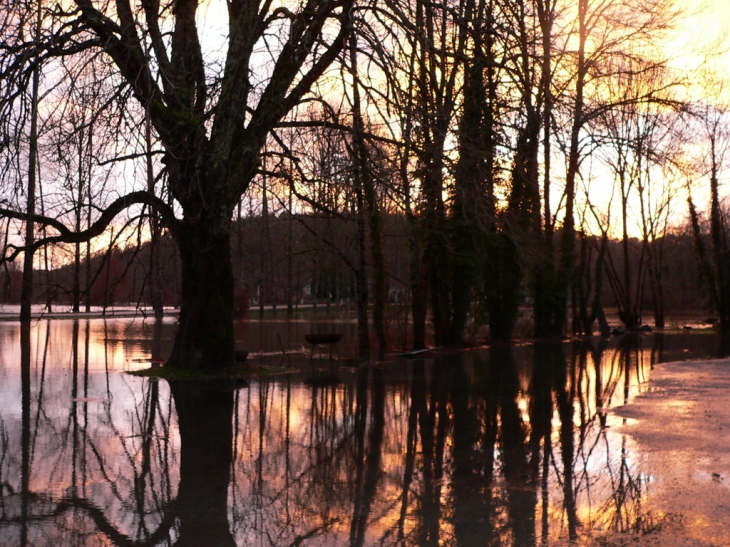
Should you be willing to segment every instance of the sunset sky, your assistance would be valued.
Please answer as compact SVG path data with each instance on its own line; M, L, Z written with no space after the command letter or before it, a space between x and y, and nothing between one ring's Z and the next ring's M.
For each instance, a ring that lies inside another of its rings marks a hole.
M730 40L728 36L730 32L730 2L726 0L701 0L701 2L688 2L681 0L677 0L678 5L687 12L682 16L677 40L672 43L678 66L684 65L696 69L699 65L716 63L730 74ZM713 60L712 54L717 55Z

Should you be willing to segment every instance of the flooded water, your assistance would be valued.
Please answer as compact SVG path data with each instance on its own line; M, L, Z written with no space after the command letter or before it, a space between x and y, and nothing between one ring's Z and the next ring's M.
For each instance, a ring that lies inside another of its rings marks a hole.
M390 358L385 364L359 366L352 360L342 360L339 385L315 387L303 383L311 373L304 333L344 331L344 348L355 334L352 323L248 322L237 324L240 346L252 350L252 362L274 364L291 372L258 379L238 388L223 382L166 382L128 376L125 371L148 367L150 358L168 354L175 325L173 319L157 327L138 319L36 320L22 342L19 323L0 323L0 545L375 546L445 546L620 545L605 539L615 533L650 534L667 517L650 506L654 476L624 425L630 421L611 412L647 389L654 363L715 356L720 344L710 333L647 334L574 342L485 349L423 359Z

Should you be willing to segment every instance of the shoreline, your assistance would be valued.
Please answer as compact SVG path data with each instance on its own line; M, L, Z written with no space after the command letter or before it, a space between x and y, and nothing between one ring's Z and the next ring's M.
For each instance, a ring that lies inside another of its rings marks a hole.
M121 310L117 311L108 311L105 313L100 311L84 312L59 312L31 313L31 320L56 319L88 319L121 318L133 318L137 317L148 318L154 318L154 312L144 312L140 310ZM19 322L20 320L17 313L0 312L0 321L7 322ZM163 318L179 316L179 309L174 310L165 310Z

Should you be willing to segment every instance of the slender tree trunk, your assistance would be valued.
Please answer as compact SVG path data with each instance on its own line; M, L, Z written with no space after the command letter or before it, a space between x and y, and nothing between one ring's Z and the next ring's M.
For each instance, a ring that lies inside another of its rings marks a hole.
M370 354L370 339L368 313L369 297L369 292L367 279L366 236L365 206L362 185L356 169L355 181L357 226L358 265L355 271L355 281L358 331L358 346L360 355L364 357Z
M48 313L53 313L52 303L54 292L54 288L52 287L51 276L51 265L49 257L49 245L43 246L46 293L46 308ZM43 189L40 176L39 175L37 182L40 203L41 215L45 216L45 211ZM47 236L46 227L44 225L42 231L44 239Z
M107 253L105 267L105 282L103 292L103 307L102 314L106 316L106 310L113 302L113 289L110 284L110 279L111 261L113 260L114 244L114 229L112 228L110 235L109 247Z
M75 231L80 233L82 220L84 188L84 133L82 129L78 136L78 166L77 195L75 199ZM80 309L81 292L80 287L81 265L81 242L76 242L74 246L73 284L72 291L72 304L74 313L78 313Z
M419 220L416 216L412 201L411 170L410 160L412 152L413 136L413 121L416 98L416 67L417 51L414 47L409 58L409 63L406 107L401 129L404 139L404 146L400 149L399 166L399 175L401 180L408 234L410 297L412 328L412 344L415 349L425 348L426 318L426 288L421 269L422 259L421 235L419 227Z
M560 253L553 291L554 297L550 298L545 323L538 329L536 324L536 336L563 336L567 319L567 306L575 259L575 206L576 180L579 174L580 156L580 134L584 124L584 90L588 68L586 60L586 45L588 34L588 0L578 0L578 21L579 31L578 58L573 115L568 156L568 167L566 177L565 202L565 215L560 240Z
M86 241L85 288L85 310L88 314L91 310L91 288L92 282L91 259L91 245L90 241ZM92 188L90 183L87 187L88 200L87 207L87 228L90 228L92 223ZM89 147L91 148L93 132L90 129L89 138ZM91 181L91 163L89 163L89 181Z
M384 319L385 311L386 287L386 264L383 246L383 222L377 200L372 171L369 166L368 153L365 142L358 74L357 69L357 34L353 31L350 38L350 68L353 81L352 87L353 91L353 156L355 168L355 178L361 186L365 206L367 211L370 239L370 246L373 265L373 278L372 282L373 302L373 324L378 344L378 352L381 359L384 355L387 344L386 340Z
M40 76L40 66L36 65L33 71L32 79L30 125L29 154L27 196L26 213L30 216L35 214L37 161L38 153L38 111ZM21 295L21 304L20 317L21 321L30 320L34 286L33 275L33 251L25 251L24 256ZM25 226L25 246L33 245L35 241L35 224L33 220L27 220ZM39 44L40 40L42 0L38 0L37 9L37 18L34 38Z
M90 242L86 241L85 264L85 276L86 284L85 282L86 289L84 301L85 301L85 312L90 314L91 308L91 285L92 281L91 266L91 261Z
M150 238L149 249L150 253L149 264L149 284L151 296L151 302L155 318L158 322L164 316L163 285L161 267L158 252L160 236L160 228L158 219L155 211L150 211L149 223L150 225ZM155 181L152 158L152 146L151 123L149 115L149 109L146 113L145 126L146 164L147 188L149 193L155 195Z
M543 104L541 113L543 138L543 212L541 222L537 222L534 228L536 246L530 274L531 280L530 287L533 298L534 335L539 338L556 336L555 321L555 310L565 306L556 290L559 283L556 268L554 252L554 221L551 208L551 130L553 105L552 88L553 81L552 58L553 37L552 33L555 16L555 0L537 0L536 4L542 40L541 77L540 86Z
M259 289L259 317L263 319L264 315L265 303L269 296L270 282L270 273L269 249L268 244L270 239L268 236L269 231L268 216L268 197L266 176L262 176L262 213L261 236L261 281Z
M620 307L620 312L621 320L627 328L634 328L641 322L634 305L630 256L630 244L628 230L628 210L629 186L625 180L625 176L622 172L620 179L621 193L622 233L621 245L623 261L623 302Z
M287 245L287 317L292 319L294 312L294 305L293 301L294 297L293 280L293 221L294 221L292 208L293 194L293 190L290 186L288 198L288 209L287 228L288 232Z
M552 260L552 243L553 229L550 192L551 188L551 130L553 101L552 94L552 31L554 16L554 0L537 0L538 15L542 36L542 79L541 84L543 99L543 119L542 123L543 129L543 162L544 176L543 193L544 211L543 215L544 237Z

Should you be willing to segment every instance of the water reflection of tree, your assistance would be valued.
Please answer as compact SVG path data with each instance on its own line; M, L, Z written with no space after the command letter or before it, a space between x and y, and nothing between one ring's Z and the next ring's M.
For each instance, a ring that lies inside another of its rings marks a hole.
M368 436L368 450L364 452L364 443L365 425L363 421L363 413L358 409L356 429L357 440L356 469L354 492L353 514L350 532L350 546L355 547L362 547L365 543L365 534L381 471L381 455L385 423L385 385L384 372L381 367L376 366L371 369L372 378L371 385L371 418ZM357 384L359 391L365 383L361 381L366 369L360 368ZM364 403L367 399L358 395L358 403Z
M430 388L413 392L416 399L414 406L418 414L418 423L421 442L422 460L421 464L422 482L422 489L418 498L418 526L416 534L417 544L423 546L439 545L441 506L441 496L444 456L444 450L449 419L447 404L449 385L445 367L437 365L433 368Z
M641 338L629 335L621 338L616 351L608 363L604 363L603 354L606 348L605 340L599 341L598 346L593 339L585 339L572 344L572 366L577 372L578 380L575 384L581 411L577 434L575 493L577 499L581 499L584 506L585 524L588 529L596 528L621 532L633 531L644 532L648 517L642 506L645 491L640 473L632 464L626 435L611 435L606 420L608 404L619 385L623 385L622 402L630 398L632 386L645 382L645 364ZM589 380L590 361L593 361L595 383L592 390ZM595 399L594 406L589 405L589 391L593 391ZM656 358L655 351L661 350L654 347L650 357L651 362ZM606 462L601 466L597 465L599 461Z
M46 362L50 337L50 323L48 323L44 339L38 331L36 339L43 342L42 349L36 351L41 369L35 401L31 387L33 364L31 346L31 326L25 323L21 328L21 425L19 515L4 513L0 519L0 535L7 526L19 526L20 545L35 544L40 536L50 544L58 541L75 543L98 531L108 536L116 545L127 545L157 543L164 537L168 537L172 519L168 519L163 535L148 532L143 522L135 533L122 532L135 528L128 523L131 508L145 496L131 489L124 490L123 479L127 475L106 447L113 440L126 446L127 436L115 429L110 400L101 406L101 413L91 411L89 406L96 402L90 395L89 356L90 335L88 321L84 327L83 352L80 348L80 324L74 320L71 335L69 376L54 374L51 394L46 393ZM140 465L143 477L150 473L151 450L142 448L144 454L139 465L136 455L130 458L131 470L138 476ZM149 507L139 507L139 519L143 521L151 518ZM2 444L2 454L9 454L8 440L5 434ZM68 410L65 420L58 421L58 412L65 406ZM132 429L130 438L144 437L144 431ZM98 494L105 488L112 496L99 500ZM155 385L148 402L156 400ZM15 491L9 481L3 491ZM35 419L31 420L33 403L36 405ZM66 404L56 394L64 392ZM46 489L37 490L45 482ZM118 522L122 527L114 526L113 521ZM108 512L104 506L115 509Z
M232 485L234 535L240 543L253 544L265 538L277 545L301 544L306 541L325 541L326 537L338 544L365 545L369 527L379 514L373 508L382 476L382 446L386 421L386 396L383 369L367 366L359 368L353 385L307 387L277 380L262 380L255 382L248 397L239 404L234 421L237 437Z
M231 422L233 407L233 391L228 383L221 385L212 381L207 383L193 382L172 382L171 388L177 411L181 442L180 481L175 506L175 513L179 520L179 537L176 543L179 547L188 546L213 545L223 547L236 545L229 527L227 506L233 442Z
M577 537L577 529L578 523L577 518L576 495L574 488L575 438L574 433L574 416L576 392L576 383L574 361L569 368L567 360L560 354L553 361L555 368L555 382L556 402L560 419L560 430L559 434L563 467L562 480L562 486L564 499L563 503L567 518L569 540L574 541ZM555 349L553 351L562 353L562 345L559 350Z
M619 342L618 357L605 356L606 342L588 339L568 344L540 344L529 350L500 347L428 361L414 361L398 370L368 366L357 368L352 384L314 388L280 377L258 380L246 391L222 384L164 383L130 381L120 390L120 376L96 378L89 373L89 328L82 323L76 326L68 353L69 368L60 385L24 380L22 426L16 435L0 422L0 482L8 484L14 471L27 478L0 491L0 544L8 526L23 528L27 544L40 529L51 541L70 538L78 542L102 533L115 545L274 544L372 545L521 546L577 537L581 527L626 530L646 529L648 519L642 503L647 488L632 461L631 445L607 426L606 407L641 379L640 345ZM9 441L22 437L22 463L8 473ZM21 489L27 482L26 506L21 507ZM50 403L64 391L65 406ZM111 394L104 402L94 402L94 395ZM35 438L40 448L33 457ZM391 377L408 379L394 384Z
M606 342L587 339L569 345L570 355L565 354L565 345L544 343L534 346L534 360L531 369L521 370L515 363L513 349L492 348L488 365L474 362L473 367L482 371L482 380L487 389L480 392L475 381L468 392L464 374L454 373L452 390L454 465L451 480L453 492L453 521L457 544L534 545L538 529L545 543L557 535L566 535L568 540L576 540L582 524L623 531L641 529L648 516L642 509L643 491L639 473L633 465L625 437L609 435L606 420L606 405L617 386L630 386L641 380L643 371L642 351L636 343L619 346L620 368L603 361ZM473 461L489 462L496 448L498 459L493 469L475 465ZM491 480L501 471L504 488ZM496 423L500 426L499 435L490 437ZM553 434L553 417L557 418L558 427ZM484 432L480 439L475 438L474 431ZM540 526L534 519L540 514ZM586 522L580 522L579 513Z
M493 535L491 529L491 493L494 465L493 455L496 436L496 422L496 399L493 395L497 390L489 389L492 385L488 379L483 378L482 383L485 393L485 405L472 405L472 379L468 376L463 357L452 362L452 395L451 400L453 427L453 467L451 477L451 492L453 500L452 520L456 545L468 545L489 544ZM480 359L476 367L481 369L487 365ZM480 423L483 419L485 428Z

